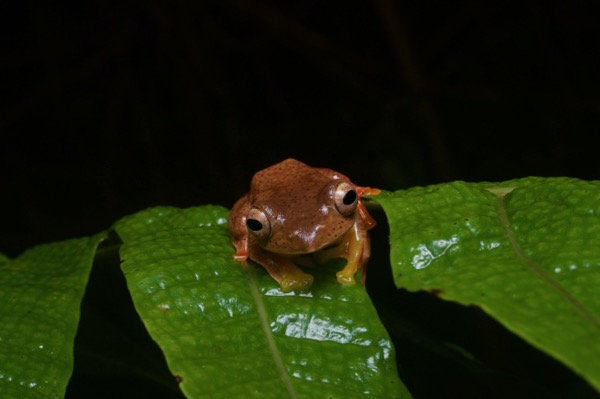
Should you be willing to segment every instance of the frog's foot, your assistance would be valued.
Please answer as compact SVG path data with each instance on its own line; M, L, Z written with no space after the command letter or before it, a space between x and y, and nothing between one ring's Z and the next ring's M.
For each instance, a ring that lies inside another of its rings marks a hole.
M263 266L272 278L278 282L282 291L286 292L307 290L312 284L314 277L303 272L299 267L294 264L294 256L285 255L270 253L261 248L253 248L252 253L248 254L249 258Z
M283 292L300 291L304 291L310 288L313 282L314 278L312 275L304 273L299 269L294 266L293 268L289 267L283 275L279 281L280 287Z
M236 252L233 256L233 259L238 262L246 262L248 258L248 257L247 253L240 253Z
M233 240L233 244L236 250L233 256L233 259L238 262L243 262L247 261L248 257L247 246L247 239L235 239L237 240Z
M350 268L346 267L342 270L337 272L336 275L337 280L340 284L347 285L352 285L356 283L354 276L356 272L356 268Z

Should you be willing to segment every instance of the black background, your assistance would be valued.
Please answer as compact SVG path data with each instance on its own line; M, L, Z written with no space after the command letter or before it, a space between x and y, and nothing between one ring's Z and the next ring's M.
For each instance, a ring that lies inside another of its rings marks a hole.
M188 206L212 203L229 207L247 188L253 172L291 156L313 165L330 167L348 175L357 183L392 190L453 180L496 181L532 175L598 179L600 170L596 157L600 103L598 99L598 24L589 2L514 1L497 4L468 1L446 2L418 1L321 2L309 1L222 1L81 2L57 3L4 2L0 15L3 48L0 66L0 173L1 181L0 250L12 256L35 244L96 233L126 215L154 205Z
M359 184L394 190L455 180L498 181L533 175L599 179L597 142L600 118L597 15L587 1L512 1L497 3L471 1L278 1L242 0L121 2L98 1L61 3L3 2L0 11L1 54L0 63L0 251L13 256L36 244L93 234L109 227L121 217L155 205L191 206L211 203L229 206L248 189L250 178L256 171L289 157L340 171ZM432 295L396 292L391 285L372 296L398 349L401 376L418 397L480 397L482 389L506 398L497 386L509 391L508 396L536 397L529 387L543 397L559 397L584 385L562 366L522 342L479 311L436 300ZM394 329L400 314L416 321L424 329L470 349L479 344L478 358L489 358L504 377L491 384L486 369L463 373L454 363L423 348L423 335ZM378 213L380 223L374 245L386 245L384 216ZM386 320L386 305L397 311ZM129 378L116 392L131 384ZM102 378L95 386L107 386Z

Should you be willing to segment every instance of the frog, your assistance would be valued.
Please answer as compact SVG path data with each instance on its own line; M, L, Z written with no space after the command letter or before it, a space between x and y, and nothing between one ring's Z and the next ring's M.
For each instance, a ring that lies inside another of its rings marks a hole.
M250 185L250 191L241 197L233 206L227 220L230 239L235 249L233 260L244 263L250 260L262 266L277 283L283 292L306 291L313 285L314 277L303 270L323 263L335 258L346 259L345 267L336 273L338 283L345 285L356 284L355 275L359 270L363 286L365 281L365 268L370 256L370 243L368 231L377 224L369 213L363 201L363 195L377 195L381 191L375 188L358 186L343 174L327 168L312 167L292 157L253 174Z

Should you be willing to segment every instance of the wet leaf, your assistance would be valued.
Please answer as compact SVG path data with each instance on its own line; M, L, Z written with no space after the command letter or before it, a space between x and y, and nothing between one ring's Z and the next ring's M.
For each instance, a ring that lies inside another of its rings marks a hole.
M597 291L600 284L600 182L591 182L568 178L525 178L501 183L473 183L457 182L382 194L374 199L384 207L390 226L391 260L396 285L412 291L428 290L443 298L470 305L477 305L535 346L547 352L577 372L600 391L600 296Z
M115 229L123 241L121 249L124 272L137 310L151 335L164 352L170 369L185 394L191 398L247 397L266 398L391 398L410 397L397 375L394 352L391 342L362 286L341 286L335 279L335 265L314 268L315 282L310 291L300 294L284 293L262 268L251 265L245 267L232 259L233 249L228 237L226 224L227 210L221 207L205 206L192 209L154 208L125 218L116 224Z
M100 234L96 236L43 245L30 249L14 260L0 259L0 398L62 398L73 369L73 344L78 324L80 303L83 296L96 248L104 235Z

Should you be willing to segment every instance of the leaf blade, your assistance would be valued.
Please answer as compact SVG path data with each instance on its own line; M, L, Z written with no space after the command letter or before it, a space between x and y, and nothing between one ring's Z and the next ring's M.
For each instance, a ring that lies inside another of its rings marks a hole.
M181 388L188 397L288 397L292 398L338 397L410 397L397 376L391 344L362 286L342 287L335 280L335 273L326 268L315 270L316 280L311 291L298 295L291 293L284 294L263 269L239 264L232 259L233 249L229 241L225 221L228 211L220 207L207 206L183 210L172 208L155 208L124 219L114 226L122 241L123 268L136 307L150 334L163 350L171 371L182 379ZM349 342L353 336L371 336L371 342ZM340 369L340 363L350 365L351 375ZM346 337L348 342L336 341L340 336Z
M600 342L600 302L593 293L600 282L600 183L567 178L525 178L502 183L471 183L457 182L385 194L375 199L385 209L390 225L392 266L396 285L411 290L429 290L448 300L477 305L531 343L563 362L581 375L596 388L600 390L600 377L594 370L600 370L600 348L593 342Z
M95 236L43 245L30 249L14 260L7 260L0 265L0 353L2 357L0 364L0 396L4 398L18 398L63 397L73 369L73 345L79 319L79 309L97 246L104 237L102 233Z

